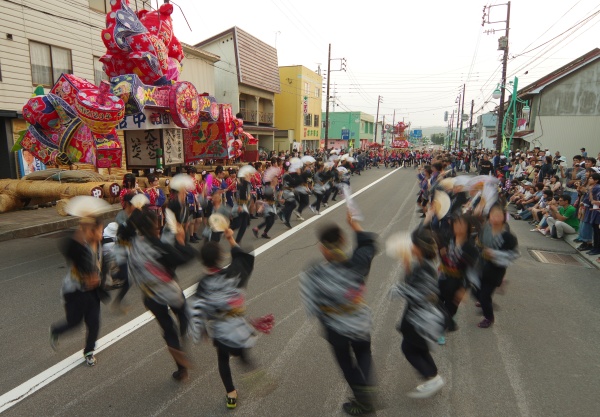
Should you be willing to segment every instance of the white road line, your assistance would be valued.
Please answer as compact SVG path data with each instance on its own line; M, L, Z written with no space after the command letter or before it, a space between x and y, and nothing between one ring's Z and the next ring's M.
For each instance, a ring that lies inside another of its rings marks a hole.
M77 352L11 390L0 396L0 414L37 391L60 377L84 362L81 352ZM108 334L97 341L95 352L100 352L146 324L155 318L150 312L146 312ZM322 215L312 217L259 247L254 252L255 257L259 255L311 224L321 219ZM397 172L398 168L352 194L354 198ZM345 199L324 210L321 214L326 214L345 204ZM196 286L195 284L183 291L187 298L194 293Z

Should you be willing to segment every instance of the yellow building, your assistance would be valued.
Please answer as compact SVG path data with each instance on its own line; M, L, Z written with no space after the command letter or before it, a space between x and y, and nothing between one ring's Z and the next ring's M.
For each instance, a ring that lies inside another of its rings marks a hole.
M275 150L310 149L318 149L320 144L322 103L321 92L323 79L321 75L303 66L299 65L279 67L279 73L281 85L281 93L275 95L275 107L277 111L275 115L275 126L278 130L275 136Z

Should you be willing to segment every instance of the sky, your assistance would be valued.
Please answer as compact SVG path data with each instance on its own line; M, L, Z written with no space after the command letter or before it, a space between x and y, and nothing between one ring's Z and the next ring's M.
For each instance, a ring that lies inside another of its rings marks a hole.
M404 2L373 0L366 2L352 2L333 0L262 0L246 1L232 0L214 5L196 0L176 0L184 14L176 6L174 14L175 33L180 40L193 45L234 26L239 27L264 42L277 48L279 66L301 65L326 75L329 43L333 58L346 58L347 71L333 71L340 68L340 60L331 61L331 96L336 96L330 111L362 111L376 116L378 97L382 97L379 112L380 121L384 116L391 122L395 112L395 122L403 120L414 128L446 125L443 112L458 111L457 99L465 84L465 113L469 113L472 99L475 115L492 110L499 103L490 96L501 79L501 64L502 52L498 50L498 38L504 35L505 22L485 24L482 28L484 6L497 5L485 10L491 21L506 21L507 4L475 0L453 1L427 0ZM524 87L600 45L600 0L512 0L510 11L509 54L507 81L517 76L519 87ZM183 14L191 26L190 31Z

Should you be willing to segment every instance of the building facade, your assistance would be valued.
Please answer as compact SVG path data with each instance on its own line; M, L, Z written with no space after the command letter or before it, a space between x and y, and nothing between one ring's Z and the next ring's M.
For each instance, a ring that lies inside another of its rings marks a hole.
M281 86L281 92L275 95L275 105L278 110L275 120L275 125L278 129L278 133L275 139L275 150L302 149L300 150L315 149L320 148L321 126L321 107L322 103L321 92L323 79L321 75L303 66L288 66L279 68L279 75Z
M368 144L374 140L374 116L361 112L329 112L328 148L365 148ZM324 146L324 128L321 135L322 146ZM326 113L323 111L322 116L325 123Z
M480 148L489 149L495 149L495 144L497 128L497 124L498 116L493 112L489 112L478 116L477 121L477 131L476 135L480 140L476 143L476 147Z
M234 114L241 113L244 123L244 130L258 139L258 147L267 150L274 150L275 134L275 94L280 92L280 88L276 49L237 27L233 27L195 45L196 47L219 56L219 62L215 64L215 97L219 103L231 103Z
M21 175L19 168L20 153L11 152L19 132L26 129L26 124L21 115L22 108L37 86L42 85L47 93L62 73L70 73L98 84L103 80L108 79L99 60L106 52L100 33L106 26L106 12L110 10L110 0L16 0L2 3L0 15L0 97L0 178L15 178ZM215 94L214 62L218 61L218 56L187 45L182 45L187 56L183 63L183 70L180 79L192 82L200 92ZM149 6L147 1L129 0L130 7L135 11Z
M519 103L517 113L521 119L515 136L523 141L514 143L513 148L517 148L539 146L542 150L559 151L570 160L572 156L579 154L582 147L586 148L588 155L593 156L597 155L600 149L600 49L596 48L584 55L518 91L518 98L529 103L530 111L528 117L522 114L523 104Z

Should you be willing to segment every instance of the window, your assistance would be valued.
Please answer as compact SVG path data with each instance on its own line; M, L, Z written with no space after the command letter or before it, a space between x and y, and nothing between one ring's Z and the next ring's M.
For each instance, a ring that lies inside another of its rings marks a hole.
M309 88L310 90L309 84L310 83L306 82L304 84L305 95L309 95Z
M318 98L319 98L320 90L320 88L319 87L315 87L315 97Z
M106 13L111 10L110 0L88 0L89 7L94 10L104 13Z
M314 122L313 126L315 127L319 127L319 115L314 115Z
M72 70L71 51L67 49L57 47L36 42L30 42L30 53L32 80L32 85L42 85L46 87L51 87L58 79L62 73L73 74Z
M240 99L239 103L240 109L241 111L242 109L245 110L246 108L246 100L244 100Z
M310 114L305 114L304 119L304 125L307 126L312 126L312 115Z
M100 57L94 57L94 82L98 87L103 79L104 80L108 81L108 77L106 73L105 73L103 69L103 65L100 61Z

